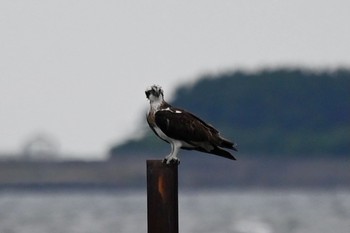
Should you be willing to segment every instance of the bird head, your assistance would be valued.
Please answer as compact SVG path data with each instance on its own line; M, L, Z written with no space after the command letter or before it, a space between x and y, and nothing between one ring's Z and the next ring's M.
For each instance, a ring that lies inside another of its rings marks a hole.
M149 102L156 102L163 101L164 96L163 91L161 87L157 85L154 85L146 89L145 93L147 98L151 101Z

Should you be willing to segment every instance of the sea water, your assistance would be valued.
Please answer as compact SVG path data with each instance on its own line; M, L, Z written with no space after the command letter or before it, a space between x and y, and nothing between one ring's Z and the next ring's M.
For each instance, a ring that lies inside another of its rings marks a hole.
M282 190L198 190L179 192L179 224L180 232L187 233L221 233L225 232L240 233L342 233L350 232L350 190L309 191L297 190L292 191ZM142 191L104 192L79 191L71 192L2 192L0 194L0 233L126 233L147 232L147 201L146 192Z

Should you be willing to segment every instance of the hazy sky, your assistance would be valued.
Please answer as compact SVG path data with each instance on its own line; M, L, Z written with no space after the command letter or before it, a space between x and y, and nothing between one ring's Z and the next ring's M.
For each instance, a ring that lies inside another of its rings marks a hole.
M165 90L165 96L168 100L176 87L187 80L194 80L204 73L241 68L254 69L265 66L296 65L331 68L350 65L350 1L295 0L291 1L268 0L214 1L210 0L168 1L64 0L19 0L15 1L0 1L0 152L19 152L26 141L37 134L48 134L59 144L61 152L66 154L73 153L85 158L102 158L110 146L131 136L140 134L139 128L148 106L144 93L145 88L152 84L160 84Z

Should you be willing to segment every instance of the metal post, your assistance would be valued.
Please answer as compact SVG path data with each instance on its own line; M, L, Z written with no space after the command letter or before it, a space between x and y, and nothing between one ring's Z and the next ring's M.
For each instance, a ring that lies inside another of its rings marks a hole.
M176 164L167 165L163 163L159 160L147 160L147 200L148 222L148 233L178 233L179 229L178 222L178 165Z

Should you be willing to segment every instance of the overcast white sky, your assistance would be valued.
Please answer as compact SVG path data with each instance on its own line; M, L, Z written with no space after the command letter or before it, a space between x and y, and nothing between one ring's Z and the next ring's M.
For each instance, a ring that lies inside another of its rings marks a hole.
M63 154L73 153L82 158L102 158L112 144L120 142L134 134L138 134L142 119L148 106L144 93L145 88L152 84L160 84L165 90L168 100L178 84L198 78L200 74L240 68L254 69L265 66L296 65L331 68L350 65L350 0L321 1L317 0L295 0L291 1L269 0L242 0L220 1L204 0L174 1L156 0L149 1L81 0L0 1L0 152L19 152L26 140L38 134L48 134L58 143Z

